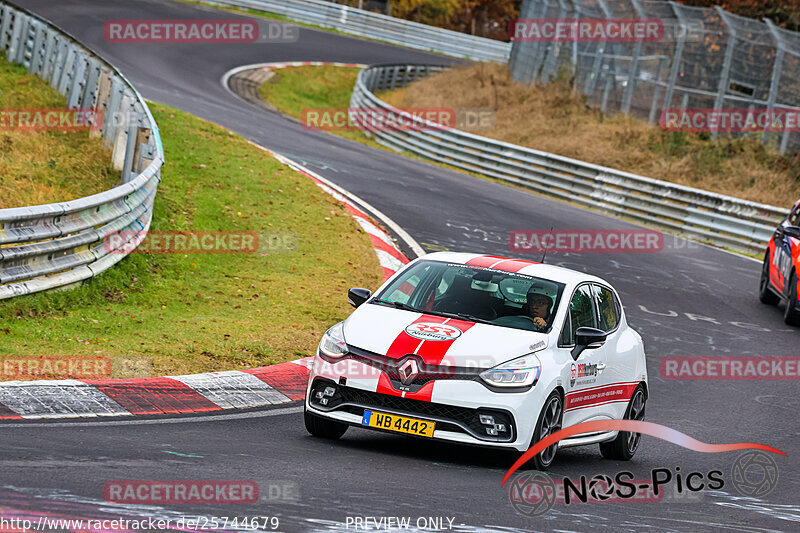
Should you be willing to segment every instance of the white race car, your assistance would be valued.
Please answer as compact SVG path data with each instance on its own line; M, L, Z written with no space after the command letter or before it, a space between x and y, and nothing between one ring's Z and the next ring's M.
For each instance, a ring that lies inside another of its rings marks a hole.
M554 431L582 422L607 419L643 419L648 392L645 356L642 339L627 323L616 291L602 279L560 267L493 256L444 252L431 254L411 262L384 283L374 296L366 289L351 288L347 298L356 309L345 321L332 326L321 339L310 376L305 403L305 426L313 436L339 438L351 426L477 445L514 448L522 452ZM603 457L629 460L638 448L640 434L615 431L571 437L549 447L534 458L534 468L548 468L558 448L599 443Z

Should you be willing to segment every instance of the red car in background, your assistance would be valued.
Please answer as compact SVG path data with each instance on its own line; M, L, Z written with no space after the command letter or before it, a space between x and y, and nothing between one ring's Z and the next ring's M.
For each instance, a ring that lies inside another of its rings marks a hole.
M762 269L759 294L761 302L771 305L776 305L782 300L786 302L785 313L785 322L790 325L800 325L800 282L798 278L800 271L800 201L798 201L784 221L778 226L769 242Z

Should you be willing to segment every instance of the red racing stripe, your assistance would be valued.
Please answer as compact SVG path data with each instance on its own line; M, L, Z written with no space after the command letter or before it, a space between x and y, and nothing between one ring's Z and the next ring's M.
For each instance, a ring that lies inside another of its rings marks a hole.
M387 351L387 356L396 359L398 359L410 353L415 353L416 348L424 341L410 336L404 330L401 331ZM440 323L445 322L448 318L437 316L423 314L411 324L426 322Z
M421 356L424 362L431 365L440 365L445 356L452 345L458 338L446 341L433 341L427 340L423 342L421 346L417 349L416 353ZM445 320L447 325L455 327L461 330L463 334L476 324L475 323L456 319Z
M591 389L572 392L567 394L565 398L565 412L576 409L595 406L607 403L622 402L628 402L639 383L637 382L632 382L628 383L615 383L610 385L595 387Z
M487 255L474 258L466 262L466 265L489 268L489 267L509 272L517 272L522 269L533 264L539 264L535 262L511 259L495 256L491 256Z
M466 262L466 265L483 267L487 268L494 264L507 259L507 258L486 255L474 258Z

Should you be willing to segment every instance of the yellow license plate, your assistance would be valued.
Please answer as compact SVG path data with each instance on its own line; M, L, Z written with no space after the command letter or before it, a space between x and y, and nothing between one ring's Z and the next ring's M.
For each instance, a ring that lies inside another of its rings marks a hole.
M388 414L365 410L362 421L362 425L394 431L409 434L429 437L433 436L435 426L434 422L420 420L396 415Z

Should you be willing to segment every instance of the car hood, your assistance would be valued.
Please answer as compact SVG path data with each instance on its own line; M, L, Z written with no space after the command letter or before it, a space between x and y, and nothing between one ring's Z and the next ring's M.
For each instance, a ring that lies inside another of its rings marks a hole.
M363 304L344 322L344 334L346 343L353 347L398 359L408 354L417 353L426 364L476 368L489 368L519 356L543 349L547 346L548 338L546 334L462 320L452 319L435 315L401 310L380 305Z

